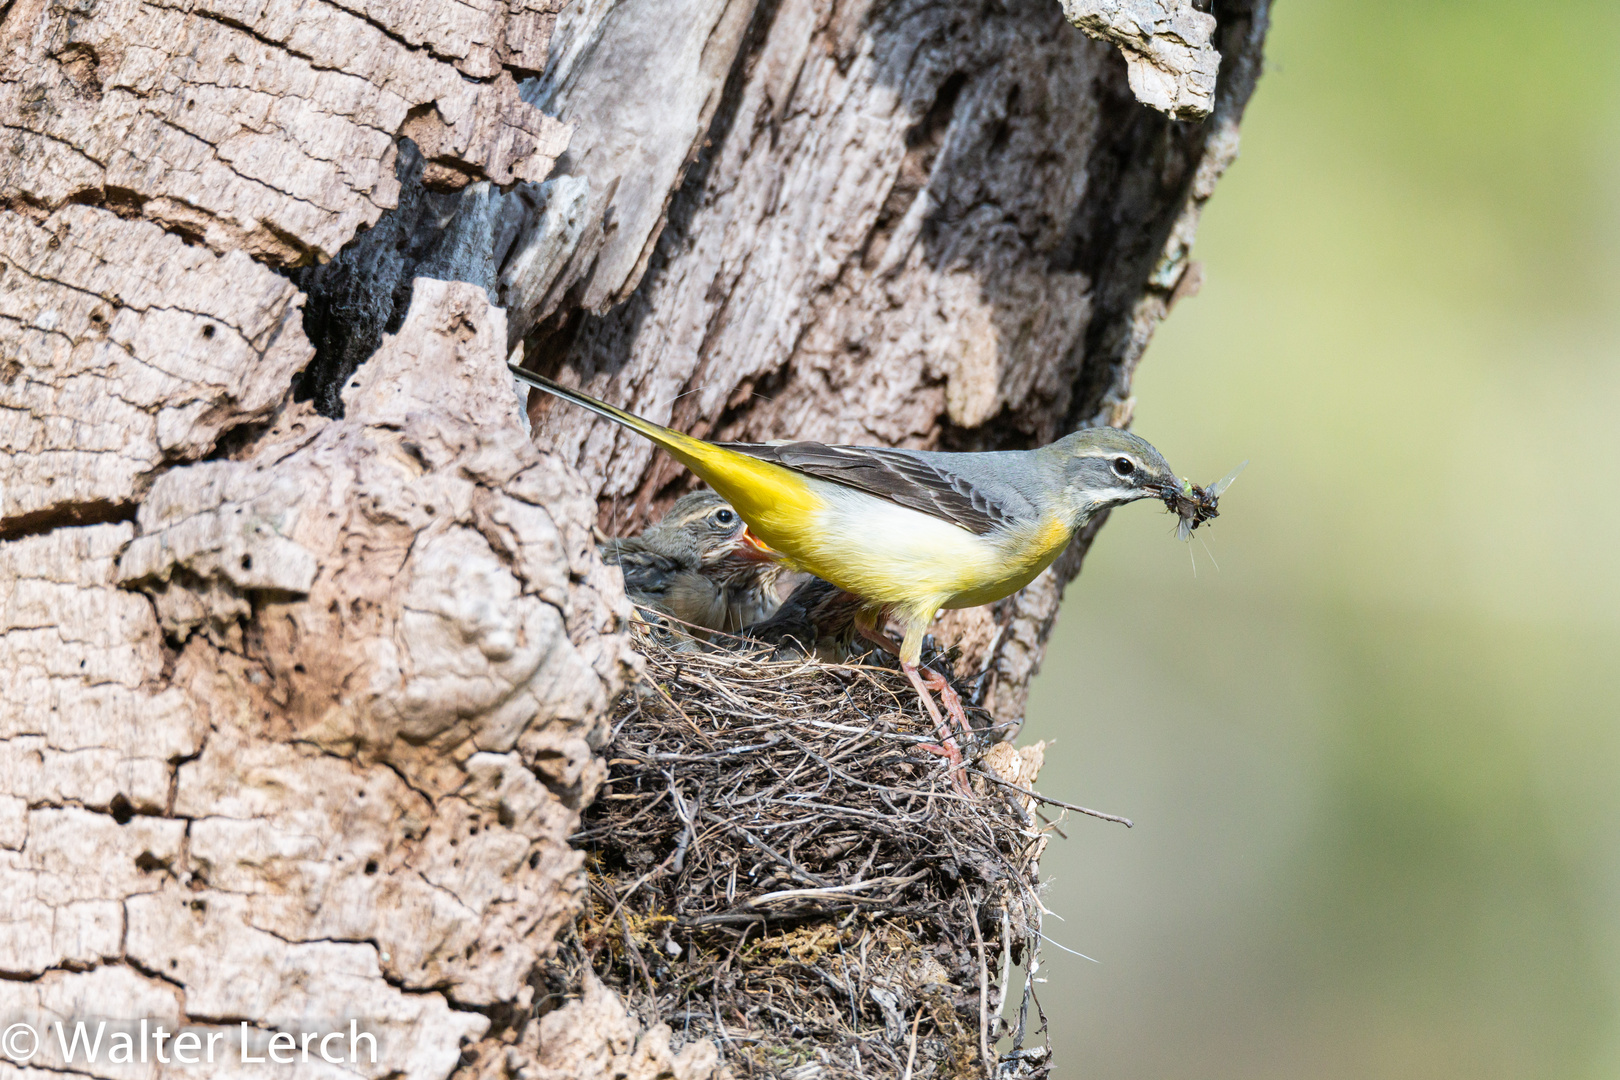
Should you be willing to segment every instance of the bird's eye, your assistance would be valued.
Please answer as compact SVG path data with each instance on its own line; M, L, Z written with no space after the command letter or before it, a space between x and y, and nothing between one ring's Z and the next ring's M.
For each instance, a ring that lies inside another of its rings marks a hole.
M728 509L720 509L715 513L714 518L717 523L723 526L728 526L732 524L736 521L736 516L734 512Z
M1125 457L1118 457L1112 463L1113 471L1120 477L1128 477L1134 473L1135 469L1134 463L1129 459Z

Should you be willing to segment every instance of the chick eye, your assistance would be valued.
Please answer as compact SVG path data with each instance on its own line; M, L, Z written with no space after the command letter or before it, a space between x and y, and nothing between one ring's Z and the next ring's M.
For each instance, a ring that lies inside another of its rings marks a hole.
M734 512L728 509L721 509L716 512L713 519L719 524L723 526L728 526L732 524L736 521L736 516Z
M1129 459L1125 457L1118 457L1112 463L1113 471L1120 477L1128 477L1134 473L1135 469L1134 463Z

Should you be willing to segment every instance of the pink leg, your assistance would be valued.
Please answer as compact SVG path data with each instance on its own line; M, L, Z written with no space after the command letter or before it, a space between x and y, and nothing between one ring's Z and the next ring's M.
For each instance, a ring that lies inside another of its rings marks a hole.
M916 666L902 663L902 669L910 681L935 725L940 745L921 744L923 749L940 754L949 760L952 774L959 786L966 787L961 777L962 759L960 749L952 731L939 711L929 691L929 687ZM928 672L937 678L936 673Z
M971 731L959 696L944 676L930 669L912 669L907 670L915 686L920 679L927 689L938 693L951 724L939 723L939 715L933 711L931 699L925 694L924 699L930 706L930 712L939 725L939 732L946 755L951 761L953 778L963 794L972 794L967 782L959 748L954 735L958 732L965 736Z
M901 646L879 628L868 624L864 619L857 618L855 626L859 635L870 643L896 657L900 656Z
M956 730L965 736L972 730L965 713L960 697L945 677L932 669L920 669L921 677L929 690L938 693L948 715L956 726Z
M935 725L939 745L920 744L920 748L947 758L953 780L964 793L972 793L966 781L960 748L952 730L936 705L930 690L939 692L948 714L964 733L969 729L959 696L944 677L930 669L922 669L901 659L901 666ZM893 655L900 656L901 648L882 631L857 620L857 629L862 637Z

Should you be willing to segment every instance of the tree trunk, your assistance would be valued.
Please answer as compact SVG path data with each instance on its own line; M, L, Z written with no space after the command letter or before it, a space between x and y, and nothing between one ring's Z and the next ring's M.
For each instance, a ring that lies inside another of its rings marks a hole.
M608 708L635 673L621 582L596 556L590 528L635 529L689 483L677 467L622 431L537 400L515 408L507 356L699 435L976 449L1038 445L1079 424L1129 422L1131 375L1155 324L1198 280L1188 255L1200 207L1237 149L1237 123L1258 73L1267 0L1030 0L1001 5L894 0L572 0L312 2L4 0L0 5L0 440L0 1024L103 1018L225 1033L216 1061L264 1054L274 1031L341 1031L343 1066L371 1075L712 1075L713 1045L671 1046L598 984L544 1020L539 1041L514 1036L537 1011L533 973L582 904L581 856L566 841L601 780ZM994 712L1016 722L1065 585L1077 572L1094 528L1032 586L992 608L950 614L942 630L991 681ZM29 1067L84 1070L61 1053L53 1028Z

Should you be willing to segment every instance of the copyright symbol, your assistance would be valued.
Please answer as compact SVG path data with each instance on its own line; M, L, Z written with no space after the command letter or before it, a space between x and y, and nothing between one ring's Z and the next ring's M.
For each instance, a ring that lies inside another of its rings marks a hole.
M29 1061L39 1050L39 1038L35 1029L24 1023L14 1023L6 1028L0 1036L0 1052L13 1061L20 1064Z

